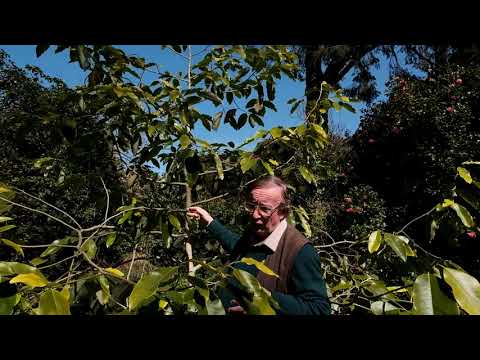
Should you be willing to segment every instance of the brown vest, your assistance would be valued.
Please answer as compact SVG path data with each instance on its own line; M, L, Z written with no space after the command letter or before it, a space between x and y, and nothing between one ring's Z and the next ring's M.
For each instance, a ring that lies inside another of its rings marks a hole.
M263 287L271 291L278 291L286 294L290 293L288 288L291 270L292 270L296 255L309 241L292 225L288 224L286 229L280 240L275 252L267 257L264 264L279 276L279 278L268 275L260 271L258 272L257 279Z

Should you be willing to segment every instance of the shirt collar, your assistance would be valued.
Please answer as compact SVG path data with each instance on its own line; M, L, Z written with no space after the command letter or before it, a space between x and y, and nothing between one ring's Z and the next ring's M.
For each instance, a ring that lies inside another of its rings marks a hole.
M262 241L258 243L254 244L254 246L258 246L265 245L270 248L273 252L275 252L281 238L285 231L287 227L287 220L283 219L269 236Z

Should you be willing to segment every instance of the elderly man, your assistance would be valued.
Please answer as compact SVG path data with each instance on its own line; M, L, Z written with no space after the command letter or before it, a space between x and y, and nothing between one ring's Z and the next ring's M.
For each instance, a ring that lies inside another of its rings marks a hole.
M277 314L306 315L323 315L330 314L330 305L327 295L325 282L321 274L319 257L311 243L293 226L287 223L289 204L286 184L279 177L267 176L252 183L249 188L249 197L245 204L245 209L250 215L250 226L245 233L241 236L230 231L201 207L192 207L188 209L187 215L199 220L206 225L209 232L218 239L225 250L230 253L233 259L249 257L262 261L280 277L269 276L261 272L255 267L240 263L233 265L249 272L257 278L262 286L271 291L273 297L278 303L280 307ZM245 313L235 299L235 293L233 283L231 289L227 288L220 296L223 304L230 313Z

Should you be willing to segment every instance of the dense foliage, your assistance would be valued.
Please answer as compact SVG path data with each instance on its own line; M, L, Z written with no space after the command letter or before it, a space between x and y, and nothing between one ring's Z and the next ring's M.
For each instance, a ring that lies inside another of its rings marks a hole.
M216 292L233 275L245 288L242 306L251 314L274 314L277 304L250 274L232 268L218 243L194 222L185 219L185 209L200 204L233 229L241 232L247 222L241 207L246 184L265 174L279 175L291 185L292 209L289 219L312 240L320 254L334 313L443 314L480 314L477 226L480 200L478 138L478 66L452 65L437 68L425 79L399 72L388 85L387 101L372 105L362 118L361 126L353 136L326 132L325 116L331 110L353 110L342 91L322 82L315 109L306 110L305 122L297 127L262 129L265 111L276 111L275 83L283 76L299 79L299 58L285 46L213 46L194 64L190 46L163 46L187 60L185 73L156 72L156 80L145 84L142 73L154 70L154 65L111 46L56 46L55 52L66 51L87 73L87 84L70 90L60 80L49 78L36 68L19 69L1 52L0 77L1 166L0 183L1 258L0 265L0 314L44 314L225 314ZM208 142L193 135L199 125L212 132L224 125L239 129L247 125L259 128L255 135L239 145ZM242 259L269 274L270 270L252 259ZM201 103L215 107L213 113L201 113ZM292 111L305 100L291 99ZM37 46L39 56L50 47Z

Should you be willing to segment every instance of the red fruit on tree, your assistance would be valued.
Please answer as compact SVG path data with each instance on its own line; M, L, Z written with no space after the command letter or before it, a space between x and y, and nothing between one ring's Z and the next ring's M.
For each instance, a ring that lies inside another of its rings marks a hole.
M463 81L460 77L458 80L457 78L455 82L457 85L461 85L463 82Z
M453 107L447 107L447 111L450 113L452 113L454 111Z
M344 201L349 204L353 203L352 202L352 198L348 197L344 198Z
M476 233L474 231L470 231L466 233L468 234L467 235L471 238L476 238Z
M354 211L354 209L352 208L348 208L344 210L348 213L353 213Z

